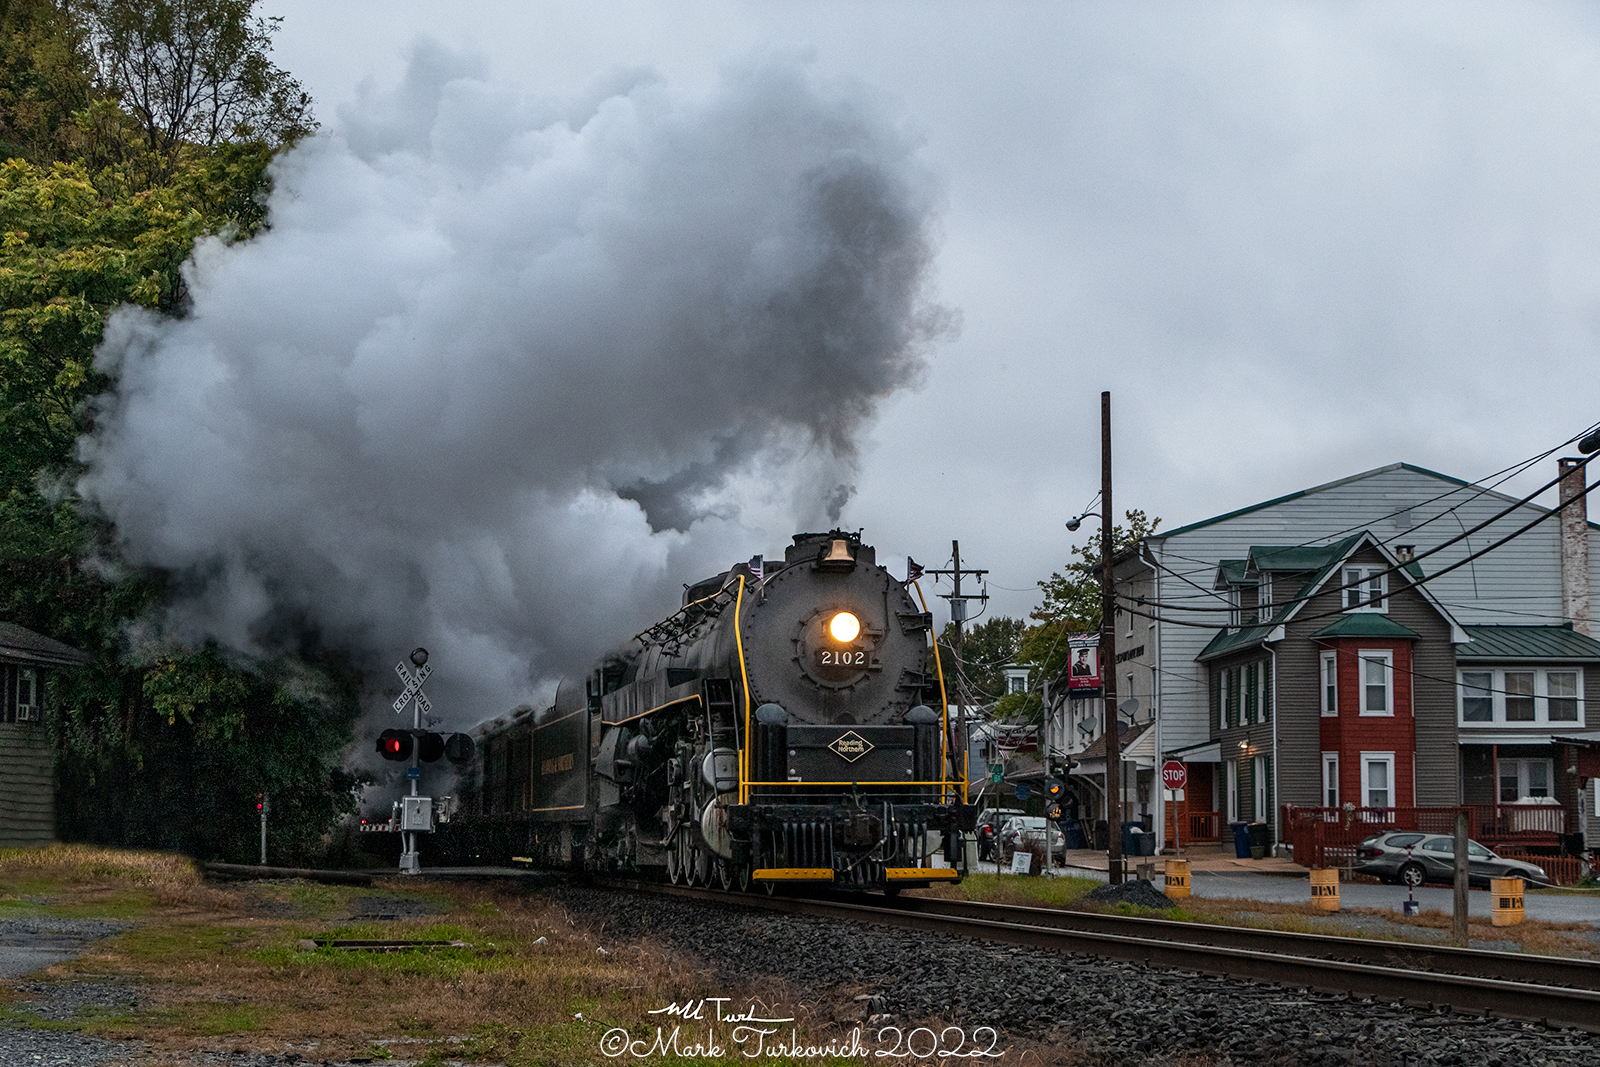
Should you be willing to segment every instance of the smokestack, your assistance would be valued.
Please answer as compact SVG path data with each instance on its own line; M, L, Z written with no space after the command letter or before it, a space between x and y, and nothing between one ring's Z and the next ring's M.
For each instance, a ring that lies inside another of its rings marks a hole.
M1591 637L1590 610L1590 563L1586 500L1582 495L1585 485L1585 468L1583 459L1569 457L1558 459L1560 501L1565 506L1569 500L1574 502L1562 508L1560 522L1561 575L1562 581L1562 612L1577 632Z

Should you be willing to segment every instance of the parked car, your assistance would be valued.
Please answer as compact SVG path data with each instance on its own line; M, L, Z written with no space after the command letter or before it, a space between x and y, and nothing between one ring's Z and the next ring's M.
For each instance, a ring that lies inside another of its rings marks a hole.
M1050 847L1058 854L1064 852L1065 837L1061 830L1051 824L1043 816L1015 816L1001 826L998 840L1003 850L1009 852L1034 846L1044 847L1048 838Z
M1020 809L1010 808L990 808L981 813L978 820L978 825L988 824L995 827L997 831L1013 818L1023 816L1024 812Z
M1357 847L1355 872L1378 877L1384 884L1403 884L1414 887L1430 882L1454 883L1454 836L1429 834L1412 831L1393 831L1366 838ZM1545 870L1534 863L1500 857L1479 843L1468 840L1468 866L1469 884L1487 888L1491 877L1522 877L1525 881L1543 884L1549 880Z

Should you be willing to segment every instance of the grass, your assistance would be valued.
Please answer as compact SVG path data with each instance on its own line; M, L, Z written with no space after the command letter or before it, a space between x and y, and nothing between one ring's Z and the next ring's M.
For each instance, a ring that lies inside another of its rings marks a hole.
M396 879L364 888L293 883L206 885L187 861L153 854L58 846L0 853L0 914L114 914L138 920L135 928L90 945L81 958L45 970L46 979L112 979L138 989L138 1007L87 1012L60 1023L39 1018L15 983L0 982L0 1023L91 1032L110 1039L139 1039L176 1055L197 1052L282 1052L290 1045L311 1059L394 1058L434 1062L484 1060L520 1067L613 1063L598 1047L603 1035L620 1027L641 1038L654 1032L653 1009L712 995L779 1004L807 1039L824 1041L854 1024L861 1007L841 992L838 1001L810 1002L779 984L725 985L678 956L645 944L618 943L518 887L474 884L424 887ZM302 939L463 940L467 946L394 954L299 948ZM372 897L416 902L437 915L386 921L352 920ZM720 1059L668 1057L666 1063L723 1063L744 1058L735 1051ZM754 1058L751 1063L797 1064L801 1061Z

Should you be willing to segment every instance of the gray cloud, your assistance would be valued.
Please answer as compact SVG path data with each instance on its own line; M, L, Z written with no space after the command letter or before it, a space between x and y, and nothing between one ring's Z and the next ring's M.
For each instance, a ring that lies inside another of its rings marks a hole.
M478 62L423 43L396 89L366 88L331 131L311 139L276 164L270 231L243 245L201 241L186 269L194 310L181 322L128 308L112 316L98 360L117 384L101 401L79 491L114 521L128 559L172 571L182 596L161 623L167 640L215 640L246 652L314 639L354 650L381 672L417 643L433 649L439 709L458 727L499 711L675 604L680 582L783 539L791 529L754 530L736 487L763 480L770 517L804 526L838 510L840 480L854 477L857 438L883 399L919 381L924 347L949 321L925 294L936 192L911 140L851 89L820 83L799 60L769 56L726 69L713 91L691 98L646 75L621 74L575 101L535 101L485 79Z

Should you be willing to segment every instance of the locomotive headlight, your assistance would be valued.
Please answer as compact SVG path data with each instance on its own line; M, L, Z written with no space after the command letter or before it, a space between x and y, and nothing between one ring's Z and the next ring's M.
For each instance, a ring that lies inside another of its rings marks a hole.
M855 640L861 631L861 624L857 616L848 611L841 611L833 616L828 625L828 632L834 640L844 644Z

